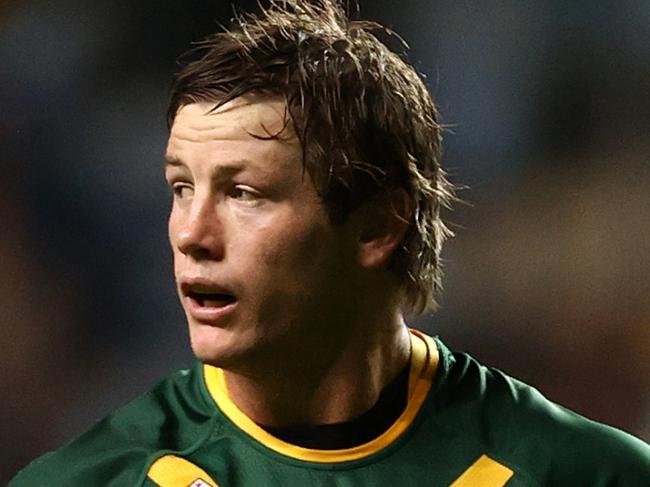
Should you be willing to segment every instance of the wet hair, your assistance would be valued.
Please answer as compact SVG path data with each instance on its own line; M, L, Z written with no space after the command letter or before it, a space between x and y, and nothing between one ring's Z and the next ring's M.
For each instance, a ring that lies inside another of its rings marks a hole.
M182 106L198 102L215 102L215 109L240 96L255 95L285 98L287 108L286 123L292 125L302 147L304 165L327 209L332 223L340 223L355 209L365 204L385 204L396 190L404 190L410 201L409 227L402 243L391 258L390 267L400 278L405 290L404 310L416 314L436 307L442 274L440 253L443 242L450 234L439 213L453 198L453 191L440 164L442 130L437 109L422 79L411 66L379 40L377 36L395 37L390 31L373 22L349 20L344 9L334 0L273 0L259 14L237 15L231 27L210 36L196 45L173 82L168 110L169 127ZM281 137L279 132L268 137Z

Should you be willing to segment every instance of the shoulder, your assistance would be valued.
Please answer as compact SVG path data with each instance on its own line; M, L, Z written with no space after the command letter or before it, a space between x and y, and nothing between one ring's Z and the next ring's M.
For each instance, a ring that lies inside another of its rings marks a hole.
M201 440L212 429L207 427L214 416L211 412L209 403L202 389L201 366L188 370L176 371L145 394L137 398L100 421L89 430L56 451L50 452L37 459L19 473L9 486L16 487L39 485L43 483L54 486L101 485L120 486L141 485L148 464L155 459L156 453L162 450L182 450Z
M440 390L440 400L463 417L464 424L474 424L479 441L487 445L495 455L505 462L522 468L535 478L542 479L550 485L564 485L571 479L578 479L586 485L600 485L595 480L611 479L607 485L626 486L647 485L650 478L650 445L631 435L615 428L591 420L548 399L536 389L494 368L482 365L467 354L451 352L438 340L441 356L441 367L445 372Z
M548 436L553 435L554 455L548 455L553 461L550 478L553 484L573 477L589 479L596 485L596 481L609 480L608 485L625 486L650 485L650 446L642 440L616 428L590 420L562 407L557 406L559 410L554 416L557 427L550 430Z

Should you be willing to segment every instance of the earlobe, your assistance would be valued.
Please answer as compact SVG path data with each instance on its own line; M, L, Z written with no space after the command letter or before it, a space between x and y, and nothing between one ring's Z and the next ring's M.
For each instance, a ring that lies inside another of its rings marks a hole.
M410 225L412 210L411 200L406 191L400 188L390 192L386 197L368 204L363 208L362 217L362 230L359 241L359 251L358 256L360 266L367 268L378 268L387 264L390 260L391 255L402 242Z

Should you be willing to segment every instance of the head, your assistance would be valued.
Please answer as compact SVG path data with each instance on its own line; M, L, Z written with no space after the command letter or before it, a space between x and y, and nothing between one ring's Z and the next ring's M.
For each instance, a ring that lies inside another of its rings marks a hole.
M252 323L262 315L267 322L264 333L246 330L250 344L287 331L273 324L274 312L287 315L274 320L288 322L318 321L323 328L346 320L356 305L355 288L368 288L368 282L398 283L399 305L405 312L418 313L435 306L441 278L440 249L448 233L440 218L440 209L451 199L451 189L440 166L441 129L434 103L417 73L370 32L379 28L378 24L349 21L335 1L275 2L259 17L240 18L233 28L207 38L194 52L195 58L178 73L172 89L168 118L172 131L167 153L172 162L168 177L176 195L170 223L170 238L176 250L177 279L188 277L196 299L230 311L202 318L218 327L201 327L199 321L191 334L195 353L210 361L216 343L227 344L232 294L238 294L240 319ZM274 163L278 167L265 176L260 168L256 176L278 195L275 201L263 194L259 205L235 177L220 194L209 194L205 181L219 180L226 170L234 174L255 174L255 162L248 168L237 167L237 154L253 154L252 160ZM192 283L192 274L226 275L202 262L224 259L225 252L238 260L230 277L233 289L205 289L211 295L200 299L201 281ZM365 248L363 267L390 278L367 281L367 273L350 271L360 253L353 243L361 241ZM248 341L233 333L231 341L238 346ZM197 223L214 211L209 224ZM186 305L191 330L194 318ZM251 285L240 284L252 276ZM251 203L256 210L242 208Z
M171 126L181 106L198 102L212 102L215 109L239 97L252 94L285 99L287 123L291 122L302 148L302 162L328 212L331 222L338 225L361 206L372 206L375 212L402 210L400 216L408 221L408 230L390 260L390 269L403 284L403 311L416 314L435 307L441 284L441 247L449 232L441 221L440 210L452 200L452 190L440 165L441 149L441 128L436 107L421 78L413 69L375 37L374 31L382 32L380 26L374 23L349 21L341 7L333 0L297 1L276 1L259 16L240 17L231 29L214 35L201 42L193 52L194 59L179 72L172 89L168 118ZM282 137L281 133L267 132L260 137Z

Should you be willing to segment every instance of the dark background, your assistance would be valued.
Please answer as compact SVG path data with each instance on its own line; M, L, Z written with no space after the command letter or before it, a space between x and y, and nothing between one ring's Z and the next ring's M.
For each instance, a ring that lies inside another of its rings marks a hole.
M650 2L643 0L595 1L360 1L362 16L383 22L401 34L411 45L409 58L426 77L447 125L445 162L454 182L470 186L459 195L467 202L446 215L457 235L446 247L446 289L441 311L419 320L418 325L452 345L539 387L550 398L650 440L650 221ZM167 135L164 116L169 85L178 55L233 14L230 1L6 0L0 3L0 390L0 485L36 456L63 443L176 368L192 364L183 317L174 292L165 226L169 200L162 173L162 157ZM254 8L255 2L238 2L240 10Z

